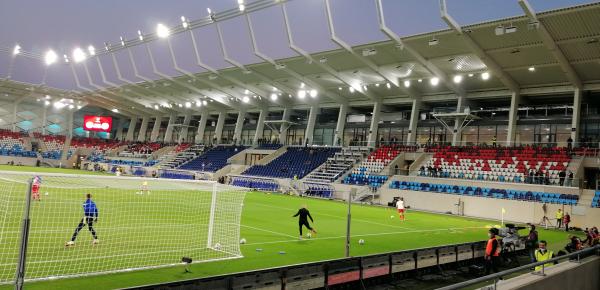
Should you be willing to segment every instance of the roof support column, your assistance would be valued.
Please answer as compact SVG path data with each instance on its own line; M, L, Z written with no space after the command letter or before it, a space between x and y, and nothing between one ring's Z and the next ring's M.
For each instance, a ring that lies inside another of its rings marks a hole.
M282 124L280 128L279 139L280 144L285 144L287 135L287 130L289 130L289 126L286 124ZM284 121L290 121L290 119L292 110L293 109L285 107L287 108L284 108L282 119Z
M241 141L241 137L245 118L246 112L242 110L240 110L238 114L235 129L234 128L233 142L235 145L243 143Z
M417 129L417 125L419 120L421 104L421 100L419 99L413 99L412 102L412 106L410 119L409 124L408 134L406 142L407 145L414 145L416 142Z
M461 128L462 118L456 117L458 118L455 118L453 131L452 140L452 146L459 146L462 141L462 133ZM457 105L456 112L459 113L463 112L464 110L465 97L463 96L458 96L457 101Z
M268 110L264 108L263 107L260 111L254 138L252 143L253 145L257 145L258 143L258 139L263 135L264 127L264 122L268 113Z
M178 137L178 143L181 143L187 141L188 131L188 127L191 121L192 114L189 112L184 115L183 126L179 132Z
M126 141L133 141L134 139L134 134L137 123L137 119L139 119L135 116L130 119L129 126L126 137Z
M116 123L116 130L115 139L118 140L123 140L123 122L121 118L119 118Z
M573 105L573 112L571 128L571 138L576 145L579 139L579 125L581 118L581 89L577 88L576 88L574 92ZM584 144L580 144L579 146L583 145Z
M173 140L173 135L174 125L176 121L177 116L175 114L171 114L169 118L168 124L165 132L164 141L166 143L171 143Z
M44 136L46 134L47 124L47 107L43 107L42 119L41 126L41 132Z
M162 121L162 117L161 116L157 116L156 115L155 120L151 134L150 139L151 142L156 142L159 134Z
M203 143L204 135L208 117L208 112L205 110L204 109L201 113L201 117L199 122L197 131L195 139L195 143Z
M305 133L305 144L312 145L313 143L314 127L315 129L316 120L319 109L318 105L316 104L312 104L310 108L307 126Z
M141 142L145 142L146 140L146 134L149 121L149 117L148 116L144 116L142 119L141 128L140 126L140 131L138 132L138 136L137 141Z
M18 109L18 105L20 102L20 100L18 100L14 102L13 110L12 115L12 131L15 132L17 131L17 123L18 119L17 113Z
M514 146L515 144L517 128L517 124L518 110L520 102L520 92L513 92L511 95L511 104L509 113L508 126L508 131L507 135L506 146Z
M368 140L367 146L371 146L376 147L377 145L377 140L378 126L380 118L381 108L382 102L380 101L376 101L373 106L373 110L371 118L371 122L369 131Z
M343 140L344 132L346 121L346 117L348 108L348 104L341 104L339 108L338 121L337 120L336 130L334 135L333 146L343 146Z
M222 136L223 128L225 120L226 113L224 112L219 112L219 114L215 130L214 144L220 144L222 139Z

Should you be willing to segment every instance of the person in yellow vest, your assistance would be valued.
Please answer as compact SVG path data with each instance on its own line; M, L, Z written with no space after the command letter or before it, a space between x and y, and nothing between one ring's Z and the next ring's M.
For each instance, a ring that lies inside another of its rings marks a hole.
M563 218L564 216L562 210L559 208L556 213L555 216L557 223L556 227L557 229L562 227Z
M496 237L500 231L496 228L491 228L488 234L489 240L487 241L485 253L484 257L485 261L485 275L489 275L493 271L494 273L498 272L498 268L500 251L500 246L498 241Z
M553 251L549 250L546 248L547 244L545 240L541 240L539 243L539 247L535 252L535 256L536 262L542 262L553 258L554 254ZM553 263L545 263L547 264L537 266L535 267L535 271L541 271L543 267L545 268L549 267L553 265Z

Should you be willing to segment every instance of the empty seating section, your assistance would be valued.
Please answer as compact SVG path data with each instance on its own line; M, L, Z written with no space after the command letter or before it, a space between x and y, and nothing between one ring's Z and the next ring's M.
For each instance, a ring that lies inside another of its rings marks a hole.
M231 184L235 186L250 188L267 191L279 191L279 186L278 182L274 180L264 179L245 177L232 177L232 180Z
M179 167L179 169L188 170L200 171L215 172L221 169L227 165L227 160L245 149L245 147L241 146L217 146L207 151L198 157L186 163Z
M160 170L158 175L162 178L177 179L194 180L195 178L194 174L188 172L184 172L169 170Z
M600 208L600 191L596 191L594 196L592 202L591 206L596 208Z
M42 152L42 158L55 159L57 160L61 158L62 154L62 150L63 150L66 137L63 135L43 135L34 133L34 135L37 139L42 141L44 143L46 150Z
M537 202L570 205L577 205L579 198L577 195L529 191L504 189L486 188L467 186L451 185L401 181L392 181L389 187L393 189L421 191L471 196L504 199Z
M570 159L567 149L562 147L534 147L530 146L520 147L463 147L440 146L427 148L426 152L434 152L433 157L425 163L419 174L438 177L496 181L501 181L522 183L527 181L527 177L530 170L540 171L547 176L551 184L558 184L560 172L567 169Z
M394 145L383 145L374 151L356 168L350 174L344 178L343 183L359 185L368 185L375 188L378 188L386 182L388 178L387 176L379 175L373 173L379 173L402 152L415 152L418 148L414 146Z
M283 146L282 144L270 143L262 143L264 144L259 144L256 148L256 149L271 150L276 150L282 147Z
M304 181L319 182L333 182L339 178L354 166L354 164L364 157L368 151L364 151L359 148L343 148L338 152L336 152L334 156L330 158L316 169L309 174L303 179Z
M304 186L304 191L303 195L317 197L328 198L332 198L333 196L334 191L334 187L330 185L326 184L312 183L306 183L305 181Z
M249 168L241 174L245 175L284 178L293 178L296 176L299 180L318 167L340 150L340 148L316 147L289 147L285 153L265 165L256 165Z
M0 129L0 155L10 156L27 157L36 157L37 155L34 151L25 150L24 142L22 138L26 136L21 133L17 132L13 132L8 130L4 130Z

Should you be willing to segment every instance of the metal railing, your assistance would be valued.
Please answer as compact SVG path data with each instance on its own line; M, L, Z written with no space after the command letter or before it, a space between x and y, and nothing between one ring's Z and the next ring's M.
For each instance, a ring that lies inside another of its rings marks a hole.
M444 287L438 288L438 290L449 290L460 289L477 284L491 280L495 281L492 289L496 289L497 284L499 280L503 277L539 266L543 266L542 267L541 271L535 271L530 273L545 276L545 265L551 263L557 263L561 260L574 258L578 259L575 261L579 262L582 255L590 253L596 255L600 255L600 245L585 249L565 255L546 260L545 261L532 263L489 275L467 281L459 283Z

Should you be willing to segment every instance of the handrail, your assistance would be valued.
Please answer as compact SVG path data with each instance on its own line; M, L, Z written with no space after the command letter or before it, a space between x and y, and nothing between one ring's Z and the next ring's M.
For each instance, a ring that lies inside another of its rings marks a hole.
M585 249L565 255L553 258L545 261L532 263L514 268L503 271L498 273L492 274L474 279L455 284L448 286L439 288L436 290L449 290L460 289L476 284L494 279L495 284L498 279L511 274L530 269L537 266L542 266L541 274L543 274L545 267L544 265L550 263L558 262L558 261L576 256L578 260L581 255L587 253L596 251L596 255L600 255L600 245Z

